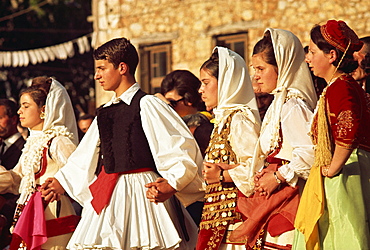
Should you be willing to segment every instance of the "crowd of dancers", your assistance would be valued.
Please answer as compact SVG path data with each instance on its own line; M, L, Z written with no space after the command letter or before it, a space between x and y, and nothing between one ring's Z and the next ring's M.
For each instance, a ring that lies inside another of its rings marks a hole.
M104 90L114 92L113 98L96 110L96 115L80 143L72 104L64 87L55 79L47 77L34 78L31 86L20 93L20 109L6 101L0 101L1 144L0 149L0 212L5 220L0 247L12 249L144 249L195 249L199 250L224 249L370 249L370 197L367 193L370 188L370 103L367 86L369 73L370 50L369 39L360 39L344 21L330 20L322 25L315 25L310 32L310 42L306 53L298 38L288 30L268 28L254 47L251 60L254 71L251 75L243 58L228 48L214 47L210 57L200 67L199 78L185 70L176 70L167 75L162 82L161 93L150 95L143 92L135 78L135 73L139 60L137 51L127 38L119 38L108 41L94 51L95 78ZM29 129L30 133L26 141L13 129L19 120L22 126ZM76 201L82 208L82 213L76 213ZM10 156L11 149L17 148L17 152Z

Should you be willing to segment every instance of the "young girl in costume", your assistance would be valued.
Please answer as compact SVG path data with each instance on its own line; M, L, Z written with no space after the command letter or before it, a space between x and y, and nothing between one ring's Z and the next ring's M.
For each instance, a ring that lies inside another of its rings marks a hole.
M41 195L37 188L48 178L52 176L65 164L67 159L77 146L77 127L71 101L64 87L54 79L42 77L38 77L33 80L32 86L21 92L20 102L21 106L18 112L20 119L21 125L28 128L30 132L18 163L14 169L8 171L0 166L0 192L20 193L15 218L16 225L13 234L12 250L21 247L41 249L65 249L73 230L78 222L69 198L63 195L59 202L43 203L39 212L33 212L40 208ZM34 231L39 229L42 231Z
M202 84L199 91L208 111L213 109L215 125L205 157L204 170L204 177L207 183L205 199L197 245L197 250L212 249L244 249L244 242L231 242L228 238L229 231L233 228L234 224L241 220L236 210L238 187L243 185L246 168L251 159L260 128L260 119L256 101L245 62L238 54L226 48L216 47L211 57L201 66L200 77Z
M315 146L315 161L302 196L295 224L297 228L303 234L297 234L294 249L370 249L369 227L370 201L369 193L370 189L370 131L368 127L370 120L370 114L364 92L350 74L357 68L357 63L353 57L353 53L361 49L363 43L359 40L355 32L342 21L330 20L326 24L315 26L311 31L311 38L309 46L308 62L314 74L325 79L328 84L321 95L312 126L312 135Z
M264 36L254 47L252 59L252 65L255 70L254 77L262 91L273 94L274 98L266 113L262 125L261 132L256 148L250 173L247 177L252 182L243 188L245 197L238 197L238 209L244 216L243 224L232 233L231 238L247 240L247 249L290 249L292 245L294 236L294 229L293 225L299 200L299 187L303 187L304 181L308 176L313 159L313 146L309 135L310 123L317 98L308 67L305 61L305 54L299 39L289 31L277 29L267 29Z

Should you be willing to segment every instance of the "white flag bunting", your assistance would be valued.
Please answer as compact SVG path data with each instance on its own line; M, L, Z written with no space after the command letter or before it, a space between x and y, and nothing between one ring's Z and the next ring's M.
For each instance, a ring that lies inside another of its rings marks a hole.
M70 41L55 45L42 48L28 50L16 51L0 51L0 67L24 67L29 65L30 63L34 65L37 64L52 61L59 59L64 60L68 58L72 58L75 54L74 43L76 43L80 54L83 54L90 51L91 45L88 40L88 37L92 35L89 34Z

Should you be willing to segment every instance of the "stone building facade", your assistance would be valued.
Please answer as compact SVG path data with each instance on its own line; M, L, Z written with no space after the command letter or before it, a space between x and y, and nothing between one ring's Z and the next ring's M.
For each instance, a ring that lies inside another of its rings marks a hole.
M360 37L370 35L370 0L330 0L326 1L318 0L92 0L93 12L92 20L94 28L93 46L97 46L113 38L125 36L130 39L140 52L140 66L136 76L137 80L145 91L153 93L157 90L163 75L175 69L187 69L199 76L199 67L210 55L215 44L230 46L240 53L244 53L244 57L249 64L251 52L255 43L262 37L264 30L268 27L285 29L291 31L298 36L304 46L308 44L310 28L315 24L324 22L329 19L340 19L346 21L349 26L355 30ZM97 105L106 102L110 96L97 85Z

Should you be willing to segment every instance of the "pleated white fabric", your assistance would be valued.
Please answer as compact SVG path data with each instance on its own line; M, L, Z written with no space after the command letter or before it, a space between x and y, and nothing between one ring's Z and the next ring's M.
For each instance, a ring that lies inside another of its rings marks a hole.
M185 209L181 205L181 209L185 217L185 223L190 240L186 242L183 235L175 208L173 204L173 200L168 200L163 203L153 204L143 195L146 191L145 184L155 181L158 175L153 172L138 173L121 175L113 192L110 204L98 216L89 202L83 210L82 218L68 245L69 249L168 249L193 249L197 240L197 227Z

